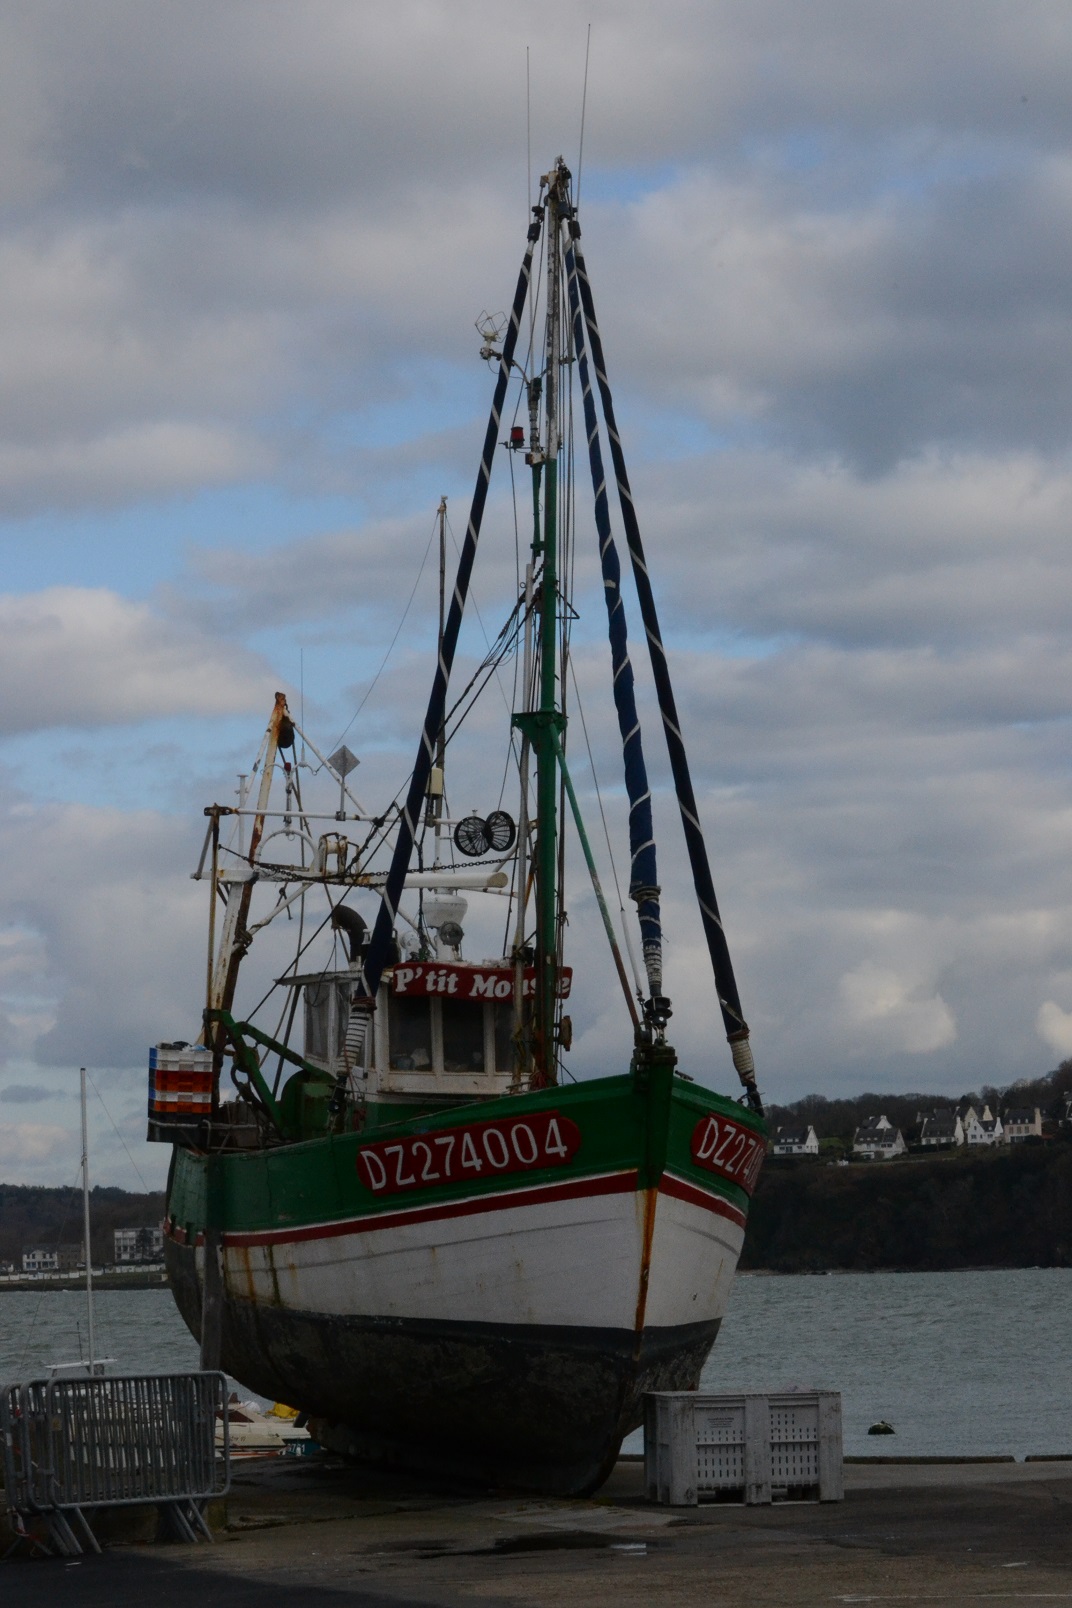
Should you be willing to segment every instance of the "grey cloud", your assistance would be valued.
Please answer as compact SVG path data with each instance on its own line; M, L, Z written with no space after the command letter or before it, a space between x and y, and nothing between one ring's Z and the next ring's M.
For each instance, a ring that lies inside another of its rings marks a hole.
M53 1098L53 1091L40 1085L10 1084L0 1088L0 1101L16 1104L29 1104L42 1102Z
M873 1085L951 1087L1037 1071L1072 1003L1069 570L1069 171L1066 6L788 4L601 3L595 6L584 235L728 929L768 1093ZM25 925L4 954L12 988L49 991L55 1011L26 1006L41 1064L141 1065L149 1041L193 1032L200 992L205 893L187 880L200 843L192 776L230 775L234 735L217 718L253 703L259 736L262 659L233 645L245 634L292 666L298 643L353 644L340 697L310 692L311 715L347 717L364 693L405 604L442 480L461 530L490 382L476 364L473 315L510 295L523 235L523 48L532 22L537 163L576 136L584 29L567 7L403 6L373 17L347 4L139 7L42 3L6 12L0 98L9 206L0 273L8 319L0 368L0 493L8 508L77 507L252 481L352 496L361 513L266 551L197 550L148 605L78 599L43 650L46 599L5 602L15 723L133 721L197 710L200 727L155 766L190 819L21 801L0 819L1 921ZM676 1038L690 1070L726 1086L729 1063L711 1044L711 991L655 719L649 719ZM362 755L361 791L380 806L407 769L428 679L434 590L428 586L350 741ZM590 531L581 527L580 589L594 609L575 633L576 666L612 822L624 815ZM452 755L448 783L469 808L496 797L505 713L496 701L474 720L477 759ZM477 581L495 624L513 589L513 523L502 475L496 482ZM606 1071L605 992L577 971L578 1065ZM586 957L600 941L589 895L571 860L571 941ZM589 788L576 716L570 743L579 786ZM191 698L181 644L209 678ZM57 1131L30 1134L44 1168ZM481 649L475 624L457 682Z
M103 589L56 587L34 594L0 596L0 668L7 691L0 728L8 733L60 726L110 725L171 715L220 714L253 708L270 677L248 649L227 647L193 627L180 628L145 606Z
M0 458L0 496L19 512L82 498L101 503L272 473L320 486L339 474L344 455L323 452L323 421L378 396L421 402L432 364L470 362L473 312L510 293L522 219L524 45L537 11L405 5L379 18L339 3L199 5L144 14L117 0L86 10L62 1L10 11L3 24L16 192L0 263L5 323L0 412L10 444ZM798 451L839 453L872 472L933 442L1049 445L1066 439L1068 154L1059 48L1068 24L1060 5L1036 4L1029 23L958 6L810 7L806 18L784 3L696 8L684 0L655 14L637 4L596 8L590 129L593 259L603 256L607 323L630 321L630 375L660 404L686 405L721 429L761 433ZM537 135L575 128L583 29L560 4L553 69L534 51ZM633 163L644 169L638 202L610 207ZM561 69L563 45L576 31L577 82Z

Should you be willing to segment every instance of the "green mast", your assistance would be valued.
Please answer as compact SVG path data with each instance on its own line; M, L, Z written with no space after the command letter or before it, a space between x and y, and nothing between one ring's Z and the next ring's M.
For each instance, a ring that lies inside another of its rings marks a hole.
M559 891L557 883L558 846L557 841L558 769L556 753L566 721L559 705L557 638L558 632L558 459L561 445L558 412L559 383L562 359L562 265L560 239L562 220L568 213L567 189L571 175L560 159L546 179L547 260L545 341L543 382L544 440L541 451L534 445L529 455L533 476L534 516L533 556L542 558L539 594L540 630L539 690L537 707L513 719L530 741L537 763L537 837L535 858L536 938L533 1044L534 1073L537 1081L557 1082L556 1024L559 960ZM539 492L541 471L543 480L542 522Z

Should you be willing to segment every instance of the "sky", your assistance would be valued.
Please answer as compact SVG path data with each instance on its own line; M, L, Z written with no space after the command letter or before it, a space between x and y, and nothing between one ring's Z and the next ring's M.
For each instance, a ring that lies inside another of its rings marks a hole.
M281 687L324 752L345 732L368 803L384 803L406 777L432 662L436 576L426 552L440 495L463 532L494 378L479 358L478 315L510 304L535 178L561 153L575 172L588 262L718 889L764 1093L774 1101L871 1089L952 1093L1039 1074L1072 1053L1072 275L1072 11L1060 3L725 0L495 6L487 1L231 0L8 0L0 19L0 1179L68 1184L78 1170L77 1067L90 1067L93 1176L131 1189L162 1182L168 1150L144 1143L146 1050L159 1039L197 1036L204 965L205 888L193 881L208 802L230 802ZM655 722L649 720L675 1042L687 1068L709 1086L733 1089ZM576 1075L621 1069L630 1037L598 940L592 895L571 870ZM576 671L611 829L623 819L590 516L579 514ZM459 675L506 616L514 577L513 506L506 454L499 455ZM501 701L476 726L478 757L460 765L467 809L493 806L507 717ZM596 818L591 771L574 729L578 791Z

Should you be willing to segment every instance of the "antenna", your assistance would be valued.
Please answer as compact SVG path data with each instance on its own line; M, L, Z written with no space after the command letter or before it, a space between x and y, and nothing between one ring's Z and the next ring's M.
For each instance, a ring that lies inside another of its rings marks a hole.
M591 37L592 26L590 21L587 27L585 65L582 98L582 106L577 171L577 203L579 207L582 171L587 91Z
M531 202L532 182L531 139L531 95L530 72L530 47L526 45L526 113L527 135L527 176L526 215Z

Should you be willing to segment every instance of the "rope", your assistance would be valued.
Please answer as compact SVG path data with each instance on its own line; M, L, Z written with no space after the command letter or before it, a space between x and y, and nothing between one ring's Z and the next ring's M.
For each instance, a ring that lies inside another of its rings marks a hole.
M662 930L651 794L643 748L628 641L627 617L621 591L621 568L611 528L601 444L584 337L584 320L580 303L575 249L571 243L566 250L566 267L594 495L595 515L611 648L613 695L622 743L625 781L629 802L629 830L631 857L630 896L637 902L643 956L651 999L662 999ZM664 1019L669 1013L667 1003L658 1008Z
M534 249L540 235L539 217L529 226L527 247L520 271L502 352L471 509L440 654L406 800L399 819L396 843L361 976L365 1005L362 1015L370 1015L389 952L397 910L409 865L445 706L447 690L477 548L503 406L530 280Z
M754 1063L729 951L718 907L656 609L619 434L590 284L578 241L581 230L575 220L570 222L571 254L611 452L623 522L644 627L688 854L722 1016L734 1063L751 1107L761 1113L762 1106L756 1085Z

